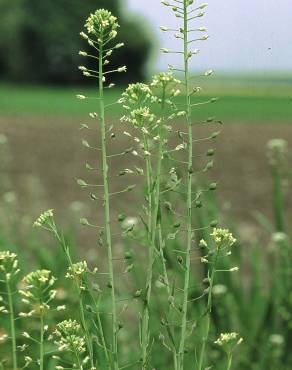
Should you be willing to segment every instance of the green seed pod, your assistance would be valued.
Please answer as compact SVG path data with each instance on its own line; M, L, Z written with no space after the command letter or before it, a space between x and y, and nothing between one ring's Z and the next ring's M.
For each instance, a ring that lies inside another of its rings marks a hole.
M87 219L85 218L81 218L80 220L80 224L84 226L90 226L90 225Z
M169 296L168 299L169 304L173 305L175 300L174 301L174 297L173 296Z
M209 190L213 191L217 189L217 183L211 183L209 186Z
M129 260L133 258L133 255L131 251L127 251L125 254L124 258L127 260Z
M121 330L124 326L120 321L118 324L118 330Z
M207 154L207 156L213 156L215 153L215 149L208 149Z
M177 259L178 263L182 264L183 262L183 258L180 256L178 256Z
M214 161L212 160L213 161L209 161L206 166L205 169L205 171L207 171L213 168L214 166Z
M126 218L126 215L124 214L119 214L118 216L118 220L119 222L123 222Z
M217 226L218 224L218 220L213 220L212 222L211 220L210 227L214 227L213 228Z
M191 174L195 173L194 172L193 168L191 167L188 168L188 173Z
M91 306L90 305L86 305L86 307L85 307L87 312L92 313L93 313L93 310Z
M76 180L78 185L82 187L85 187L89 185L85 182L85 181L81 179L78 179Z
M202 208L203 205L201 201L200 200L196 200L195 203L195 207L198 208Z
M136 298L140 298L142 294L142 290L140 290L142 289L138 290L135 292L133 297Z
M216 138L220 135L220 131L219 131L212 133L211 138Z

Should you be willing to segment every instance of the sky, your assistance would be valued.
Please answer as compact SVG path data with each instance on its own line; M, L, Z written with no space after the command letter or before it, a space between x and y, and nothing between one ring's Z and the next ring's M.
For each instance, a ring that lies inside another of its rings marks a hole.
M261 72L292 71L292 0L209 0L205 17L198 19L194 22L194 26L204 26L208 28L209 40L193 46L200 49L200 53L193 61L193 69L209 68L223 72ZM158 26L177 27L178 21L170 9L162 5L160 0L127 0L128 6L132 13L143 16L150 24L157 35L161 47L172 48L177 45L176 40L170 37L168 33L161 32ZM161 54L156 57L156 68L165 68L168 63L177 64L181 60L180 56ZM198 5L206 1L197 2Z

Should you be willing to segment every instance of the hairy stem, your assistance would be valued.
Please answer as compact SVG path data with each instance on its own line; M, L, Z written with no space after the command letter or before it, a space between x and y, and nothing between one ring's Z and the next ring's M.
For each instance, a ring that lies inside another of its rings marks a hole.
M191 110L189 78L189 66L188 43L188 31L187 0L183 0L183 10L184 24L183 28L184 32L184 77L186 100L186 117L188 128L188 169L187 192L187 241L185 263L185 269L184 288L182 310L181 332L178 357L178 368L179 370L183 369L187 322L188 300L188 296L190 280L191 255L192 237L192 181L193 149L193 138L191 116Z
M99 47L99 90L100 112L100 125L101 135L102 157L103 188L104 190L104 206L105 228L106 234L107 254L109 278L109 286L111 290L111 299L112 321L112 341L113 365L115 370L119 370L118 359L118 340L117 336L118 334L117 329L118 325L117 320L117 316L115 292L112 247L110 211L109 190L108 174L107 151L106 138L105 115L104 95L103 66L103 41L102 38Z
M6 279L6 284L8 299L9 312L10 320L11 339L12 343L12 354L13 366L13 370L17 370L17 355L16 338L15 325L14 308L10 283L8 279Z

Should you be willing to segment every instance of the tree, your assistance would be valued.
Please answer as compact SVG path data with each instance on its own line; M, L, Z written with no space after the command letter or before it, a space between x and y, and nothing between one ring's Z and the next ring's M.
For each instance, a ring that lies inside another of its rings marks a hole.
M145 66L151 50L151 38L146 24L136 19L123 16L118 0L4 0L0 0L0 51L1 55L0 66L0 78L4 80L21 82L71 84L85 81L76 67L84 62L78 54L78 50L84 50L85 46L84 40L80 38L79 33L82 29L88 14L98 8L105 8L113 12L119 19L121 25L118 42L123 41L126 46L115 54L113 61L113 66L128 65L129 74L120 74L120 78L126 78L132 80L140 80L145 78Z

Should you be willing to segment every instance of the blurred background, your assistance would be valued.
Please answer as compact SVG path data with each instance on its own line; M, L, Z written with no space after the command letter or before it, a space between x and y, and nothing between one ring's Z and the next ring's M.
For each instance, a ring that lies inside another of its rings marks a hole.
M126 47L115 53L113 62L115 66L128 65L128 74L118 74L115 78L118 87L105 95L109 102L116 100L128 82L148 80L154 72L167 70L168 64L180 65L179 57L172 57L159 52L159 47L175 47L175 41L158 29L160 25L173 27L177 19L157 0L140 1L134 0L55 0L0 0L0 81L1 211L4 224L10 216L18 226L17 233L10 231L10 237L22 239L19 224L23 225L24 229L30 228L31 221L42 209L53 208L69 228L74 217L95 211L73 179L84 175L84 164L86 160L94 160L94 153L89 153L79 144L83 136L78 130L80 124L85 122L90 111L94 111L96 104L92 101L81 102L76 100L76 94L95 94L95 81L84 78L77 69L78 65L87 63L78 54L78 50L86 50L86 46L79 35L88 14L97 8L104 7L112 11L119 19L121 26L118 40L125 42ZM272 216L271 198L272 185L266 154L266 143L273 138L284 138L291 145L292 133L292 50L290 46L292 17L290 0L272 1L236 1L228 0L223 3L211 0L205 17L198 21L198 26L207 26L210 39L200 46L201 53L193 60L194 84L202 86L201 98L220 97L217 103L198 110L193 114L200 120L212 115L225 123L224 133L218 143L218 154L214 177L220 181L220 193L218 201L222 211L235 220L244 237L250 238L257 227L254 214L260 212L268 217ZM116 123L120 114L119 107L110 110L110 119ZM213 69L216 73L210 78L199 77L208 69ZM286 210L290 211L291 203L287 195ZM124 206L125 202L117 200L116 207ZM118 146L124 147L120 138Z

